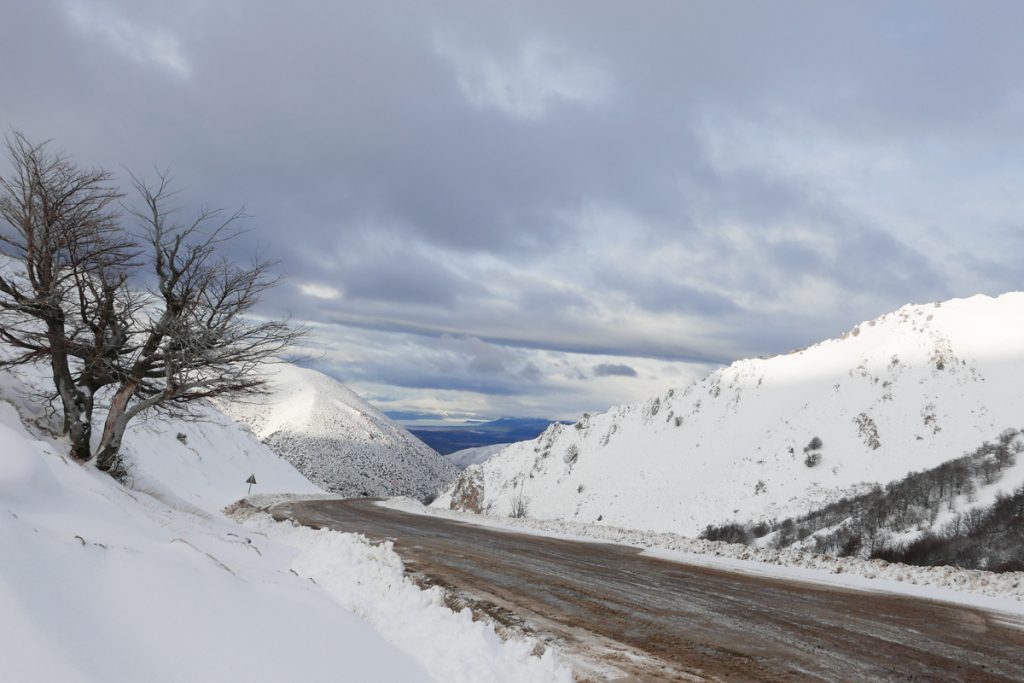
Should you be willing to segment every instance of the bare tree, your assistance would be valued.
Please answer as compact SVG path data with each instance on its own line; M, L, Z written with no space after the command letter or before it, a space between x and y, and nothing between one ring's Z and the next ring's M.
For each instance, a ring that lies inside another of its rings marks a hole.
M272 262L257 258L245 266L234 263L221 254L226 244L243 234L236 226L243 212L230 214L204 209L191 222L179 223L169 203L174 196L165 173L152 185L136 179L134 184L142 199L143 209L132 212L143 228L138 238L151 258L152 272L147 304L138 311L134 329L135 344L109 360L118 364L120 380L110 404L97 455L97 467L118 476L123 473L120 455L122 438L129 421L148 410L163 410L186 416L193 402L211 397L248 395L262 392L266 384L259 369L306 333L304 328L291 326L288 320L260 319L251 313L263 294L279 282L270 273Z
M111 174L101 169L84 169L65 156L48 152L47 143L33 144L16 131L5 142L12 173L0 179L0 250L19 265L14 271L0 272L0 339L14 349L11 356L0 360L0 367L48 361L56 395L63 407L63 432L70 437L72 456L80 460L89 459L92 415L95 392L116 380L108 360L114 349L123 349L127 341L128 324L134 303L126 293L127 270L135 253L133 241L120 231L116 200L122 195L113 187Z
M93 408L97 391L115 386L97 452L97 468L121 475L120 444L131 419L152 409L189 417L193 403L205 398L258 393L265 387L259 369L306 332L285 320L261 319L251 309L278 280L270 275L271 262L259 258L241 266L224 257L224 246L242 234L235 226L242 214L203 210L191 223L178 223L167 205L174 195L164 174L154 186L134 179L145 208L131 212L144 228L135 237L123 229L116 201L121 197L107 171L83 169L66 157L48 152L47 143L31 144L21 133L14 133L6 142L12 173L0 179L0 251L17 262L15 268L0 268L0 340L12 348L12 354L0 359L0 367L47 362L51 367L55 397L63 408L63 432L70 437L72 457L89 460ZM140 254L147 253L152 267L148 274L140 269ZM149 290L142 287L139 280L151 282Z

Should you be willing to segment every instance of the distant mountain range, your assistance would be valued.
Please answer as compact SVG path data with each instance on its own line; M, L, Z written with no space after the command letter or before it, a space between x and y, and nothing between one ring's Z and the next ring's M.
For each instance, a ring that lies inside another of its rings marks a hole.
M465 449L498 444L504 444L534 439L544 431L553 421L537 418L501 418L487 422L469 422L457 425L417 426L408 427L408 431L442 455Z

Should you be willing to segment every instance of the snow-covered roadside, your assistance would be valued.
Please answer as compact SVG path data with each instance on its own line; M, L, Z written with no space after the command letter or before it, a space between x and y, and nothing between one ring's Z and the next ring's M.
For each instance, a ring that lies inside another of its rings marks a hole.
M612 543L640 548L648 555L680 562L794 580L862 590L898 593L1024 615L1024 572L997 573L948 567L920 567L856 558L837 558L789 548L781 550L753 548L745 545L695 539L674 534L562 521L525 518L504 518L428 507L408 498L394 498L377 503L395 510L444 518L496 529L587 542Z
M291 548L268 540L216 514L182 508L183 498L165 498L162 491L127 490L97 470L68 461L49 442L32 439L20 429L10 405L0 403L0 626L0 680L13 683L33 681L279 681L283 680L332 681L340 676L358 680L430 680L423 668L388 642L358 616L339 608L320 588L288 572Z
M286 522L275 522L266 513L247 516L246 526L298 551L290 567L301 576L311 578L341 605L366 619L390 642L421 665L434 680L458 682L486 681L490 682L553 681L569 683L574 679L571 672L550 648L537 657L534 653L539 643L525 638L502 640L490 625L474 619L469 608L456 613L444 605L444 591L438 587L423 590L405 576L403 563L390 542L374 545L361 535L305 527Z
M401 567L388 549L302 530L248 528L222 516L220 507L246 493L246 477L255 473L260 491L300 491L303 498L326 496L244 429L210 407L201 421L155 420L133 426L125 439L130 481L126 488L93 467L66 459L67 443L47 431L48 416L32 392L43 383L27 371L20 378L0 370L0 679L3 683L132 681L162 682L243 680L247 682L369 680L400 681L570 681L572 674L551 655L534 658L524 642L504 643L486 626L435 604L436 594L400 584ZM433 652L395 641L408 637L424 641L433 632ZM272 492L259 498L263 505L282 497ZM388 607L371 613L362 600Z

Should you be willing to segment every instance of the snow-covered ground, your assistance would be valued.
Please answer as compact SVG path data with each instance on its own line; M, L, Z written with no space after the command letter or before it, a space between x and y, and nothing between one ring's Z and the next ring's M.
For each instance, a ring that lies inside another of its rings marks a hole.
M464 449L450 453L444 456L448 460L460 469L464 469L471 465L484 463L494 455L506 448L509 444L505 443L503 444L495 444Z
M244 401L222 401L217 406L235 420L247 425L273 450L287 459L309 479L326 490L345 497L403 495L422 499L437 492L457 475L459 469L339 382L319 372L285 363L266 366L269 390L266 396Z
M310 577L342 605L365 618L391 642L414 658L436 681L493 681L513 683L523 680L572 680L569 670L560 664L557 655L548 649L539 657L533 655L537 642L525 639L502 641L490 625L474 620L469 609L456 613L444 605L444 591L437 586L423 591L405 576L402 562L390 542L374 546L362 536L274 522L267 514L250 518L249 526L266 534L271 539L302 550L290 565L300 575Z
M358 536L259 522L247 528L221 515L221 506L246 494L245 478L255 473L259 492L323 493L251 434L210 408L202 422L153 422L129 428L125 449L131 475L125 488L92 467L65 459L66 444L45 431L49 420L33 395L42 376L30 373L28 384L0 371L0 606L0 681L16 683L42 681L335 681L340 680L571 681L571 674L551 652L535 657L531 641L501 641L487 625L442 607L437 591L420 591L403 579L400 561L389 547L374 547Z
M796 516L876 482L884 483L964 454L1009 427L1022 427L1019 407L1024 404L1024 293L1009 293L996 298L981 296L927 305L912 305L857 326L842 337L779 357L739 361L686 388L672 389L643 403L619 407L568 426L556 424L534 441L513 444L479 466L471 466L433 505L462 508L503 517L522 504L528 516L696 535L708 524ZM817 438L823 443L811 459L805 451ZM1022 482L1005 480L1010 488Z
M0 567L0 678L6 681L208 681L240 678L248 680L330 680L338 670L352 671L355 676L427 679L424 669L357 617L338 607L321 590L287 571L294 551L190 505L162 490L127 490L102 474L64 459L48 442L36 440L18 429L18 416L9 404L0 404L0 545L5 551ZM343 649L336 646L342 638L350 644Z
M383 506L415 514L430 515L502 530L588 542L613 543L641 548L649 555L682 562L774 577L857 589L898 593L980 607L997 611L1024 614L1024 572L997 573L948 567L920 567L856 558L836 558L790 548L778 550L690 538L675 534L569 521L489 516L428 506L407 498L395 498L379 502Z

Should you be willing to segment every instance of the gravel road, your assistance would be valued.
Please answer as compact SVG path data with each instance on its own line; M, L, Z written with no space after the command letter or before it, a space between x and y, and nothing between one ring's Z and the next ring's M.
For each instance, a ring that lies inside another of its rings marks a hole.
M506 532L383 508L366 499L290 502L270 509L278 520L291 519L312 527L362 533L374 541L391 540L412 575L423 583L446 587L452 604L488 614L507 630L528 633L562 651L584 679L677 680L1024 681L1024 620L971 608L901 596L839 589L695 566L646 557L631 547L567 541Z

